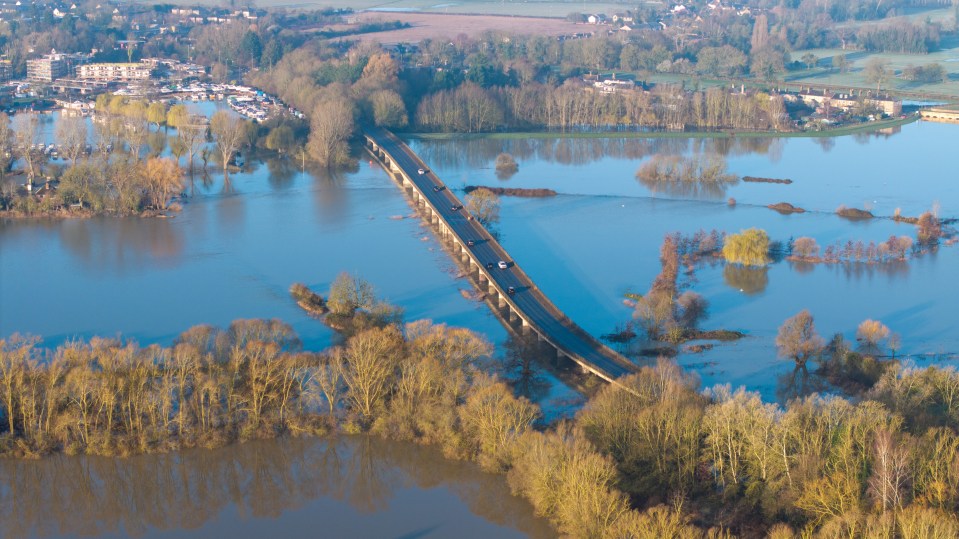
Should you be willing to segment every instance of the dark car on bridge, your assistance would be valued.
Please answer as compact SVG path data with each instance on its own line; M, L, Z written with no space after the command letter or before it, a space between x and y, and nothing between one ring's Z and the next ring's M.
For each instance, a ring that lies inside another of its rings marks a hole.
M469 240L467 240L467 245L471 247L475 245L475 241L471 239Z
M512 296L514 295L516 290L515 289L513 286L509 286L507 290L508 295Z
M486 264L486 268L490 270L494 268L494 264L493 262L489 262Z
M443 186L436 185L432 188L434 192L438 192L442 191L445 187Z
M453 210L454 212L459 210L462 209L462 205L453 205L451 208L452 212Z

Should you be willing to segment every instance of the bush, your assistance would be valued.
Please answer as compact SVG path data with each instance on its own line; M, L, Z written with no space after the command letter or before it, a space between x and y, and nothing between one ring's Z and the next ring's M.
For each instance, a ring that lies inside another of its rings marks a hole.
M291 295L297 302L300 307L313 314L323 314L328 311L324 298L311 290L305 285L301 283L295 283L291 286L289 291Z
M803 258L810 258L819 256L820 249L815 239L808 237L801 237L794 240L792 252L796 257Z
M924 212L919 218L917 223L918 229L918 240L921 245L933 245L937 244L942 236L942 231L941 224L938 218L930 212Z
M518 165L513 156L508 153L500 153L495 160L495 169L497 174L503 176L508 176L514 174L518 171Z
M875 217L872 213L866 210L851 208L844 206L840 206L836 211L837 215L850 219L869 219Z

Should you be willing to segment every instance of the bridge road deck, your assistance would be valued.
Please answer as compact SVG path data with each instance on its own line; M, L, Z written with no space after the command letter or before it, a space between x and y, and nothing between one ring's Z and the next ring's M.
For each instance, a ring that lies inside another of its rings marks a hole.
M584 369L610 382L635 370L635 366L625 358L598 341L569 319L540 291L529 277L511 258L495 238L477 220L472 219L465 208L453 209L463 204L409 147L385 129L368 126L364 130L368 149L392 176L407 192L427 220L436 226L441 240L447 243L454 254L475 276L481 287L485 284L492 302L508 312L507 320L519 319L524 330L531 330L556 349L557 353L569 357ZM508 269L501 269L496 265L501 260L509 262ZM512 296L507 293L508 287L514 287L515 292ZM468 240L473 240L474 245L468 246ZM486 268L491 261L493 269Z

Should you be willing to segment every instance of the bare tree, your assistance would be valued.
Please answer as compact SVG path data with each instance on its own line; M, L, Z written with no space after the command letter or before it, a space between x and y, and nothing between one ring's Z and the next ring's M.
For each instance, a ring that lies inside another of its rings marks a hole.
M14 159L15 145L15 134L11 127L11 122L9 117L5 113L0 113L0 179L4 178L7 171L11 165Z
M243 145L248 133L245 120L226 111L217 111L210 120L210 130L222 161L224 177L227 177L229 164L235 154Z
M877 432L875 436L873 462L873 472L868 482L870 493L883 511L902 509L910 474L909 457L909 452L898 442L894 439L893 434L888 430L884 429Z
M393 326L383 329L375 328L358 334L351 338L343 354L344 367L342 374L343 381L348 388L347 398L351 407L363 420L371 421L385 403L402 357L402 337L397 329Z
M880 344L889 339L891 333L888 327L879 321L868 319L859 324L856 334L857 340L861 342L864 349L869 350L878 350Z
M43 152L38 150L36 146L40 139L39 120L35 114L22 114L15 116L13 123L15 155L23 160L29 183L31 185L40 173L45 160Z
M476 218L481 223L487 227L499 221L499 217L500 203L499 198L495 193L488 189L482 188L477 188L468 195L466 202L466 207Z
M187 149L186 152L189 156L189 168L191 177L194 171L194 160L201 147L206 142L209 125L206 118L201 115L190 115L185 122L177 125L178 138L182 140Z
M146 145L149 132L148 126L145 120L140 118L130 118L123 121L122 135L126 142L131 157L135 160L139 159L140 152L144 145Z
M144 182L147 186L151 205L157 209L165 209L171 197L183 189L182 172L175 162L169 159L155 158L150 158L142 166L141 173L144 177Z
M815 329L813 317L808 310L803 310L796 315L786 320L780 328L775 341L780 356L792 358L799 367L804 367L808 359L819 354L826 343L818 334Z
M311 117L311 130L308 144L311 155L322 165L331 166L345 161L348 157L347 139L352 135L354 127L353 112L353 106L348 100L340 98L334 98L317 104L313 111Z
M86 123L81 117L73 116L60 117L56 130L56 137L60 147L71 161L72 164L76 164L86 148L87 140L87 130Z
M892 73L887 68L887 62L879 58L871 58L866 64L864 70L864 75L867 81L872 82L877 84L877 93L881 91L882 85L888 80Z

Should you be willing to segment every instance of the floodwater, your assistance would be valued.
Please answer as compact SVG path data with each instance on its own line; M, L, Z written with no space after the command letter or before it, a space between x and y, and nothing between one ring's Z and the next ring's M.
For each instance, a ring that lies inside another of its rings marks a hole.
M658 252L665 233L692 233L700 229L733 232L752 227L764 228L772 239L787 242L791 237L812 236L822 247L840 241L883 241L893 234L915 237L915 227L886 218L852 222L833 214L840 205L870 209L875 215L891 217L897 208L910 217L934 207L944 219L959 217L959 182L948 156L955 152L958 129L948 124L912 123L890 133L823 139L793 138L696 139L686 138L636 139L545 139L411 140L412 147L454 188L472 185L555 189L560 196L539 199L503 197L499 229L505 247L559 307L594 335L606 334L631 319L632 310L623 302L625 292L645 293L660 268ZM744 270L706 263L681 282L708 299L710 316L700 327L745 331L747 338L700 353L681 353L677 361L700 375L704 385L727 383L760 391L768 400L788 398L795 388L792 363L776 357L774 338L781 322L804 308L812 311L819 332L827 338L838 332L853 340L858 323L868 318L880 320L901 336L901 354L911 355L914 362L953 364L959 349L959 327L954 322L959 266L959 246L943 247L908 262L882 265L853 264L809 266L780 261L763 270ZM740 183L721 191L654 191L635 179L636 168L655 154L723 154L733 174L794 180L794 184ZM508 178L497 177L493 165L497 153L511 152L519 163L519 172ZM764 206L783 201L811 210L806 214L781 215Z
M483 304L464 299L461 291L471 286L456 276L458 269L416 216L394 184L357 149L360 164L354 172L301 171L294 162L250 159L247 169L233 176L228 190L216 172L172 219L106 218L58 221L14 221L0 224L0 336L18 332L39 335L51 346L79 337L124 335L145 343L169 344L184 328L203 323L225 326L235 318L278 318L291 323L308 348L318 349L336 342L335 334L300 310L286 292L292 282L303 282L322 293L340 271L350 271L373 283L382 297L404 308L408 320L425 318L482 332L507 355L506 333ZM631 319L632 310L623 302L625 292L644 292L659 271L658 250L665 233L715 229L728 232L760 226L775 240L811 235L823 246L839 241L883 241L892 234L915 236L915 227L885 218L854 222L833 215L839 204L870 209L877 215L915 215L935 205L943 218L959 216L959 186L947 161L957 134L955 125L914 123L888 133L824 139L786 138L698 139L691 138L411 140L412 147L455 189L471 184L554 188L561 195L544 199L503 198L499 232L507 249L557 305L595 336L605 334ZM959 352L959 328L952 321L959 247L945 247L904 264L799 266L784 261L754 272L703 264L684 284L709 300L709 317L700 326L745 331L747 338L700 353L681 353L678 362L701 375L704 384L727 383L760 391L775 400L792 365L777 358L773 339L780 323L803 308L813 312L820 334L854 336L856 326L867 317L881 320L902 337L900 353L928 363ZM717 191L654 191L635 180L635 169L653 154L717 153L725 156L733 174L793 179L793 184L742 183ZM569 391L550 378L545 391L539 382L538 399L548 411L576 405ZM509 179L498 179L492 167L499 152L510 151L520 163L520 171ZM812 211L783 216L763 206L784 200Z
M55 456L39 460L0 460L0 536L9 539L90 537L195 538L214 537L367 537L371 538L424 537L553 537L548 522L534 516L531 505L510 493L504 476L486 474L473 464L447 460L435 449L363 436L331 439L291 438L244 443L214 450L195 450L127 458Z
M427 318L484 333L509 358L524 355L483 304L464 299L461 291L470 287L389 178L357 149L360 165L353 171L300 170L293 162L247 157L248 165L226 185L218 173L196 180L195 193L171 219L109 218L0 222L0 336L18 332L40 335L49 347L77 338L123 335L143 343L169 344L182 331L195 324L227 325L236 318L278 318L290 323L310 350L336 343L335 334L294 305L286 290L300 281L323 293L338 273L346 270L373 282L381 297L404 308L408 320ZM821 245L848 240L883 241L892 234L915 236L915 228L886 219L852 222L834 216L836 206L866 207L881 216L917 214L935 205L943 218L959 216L959 187L947 157L955 150L956 126L919 123L888 134L822 139L571 139L412 141L413 148L455 189L469 184L556 189L561 195L543 199L503 198L499 232L506 248L556 304L595 336L609 333L632 317L623 294L645 291L659 270L658 250L665 233L715 229L730 232L761 226L776 240L812 235ZM117 459L57 457L36 462L0 462L0 537L144 536L317 536L378 537L552 535L525 503L509 496L504 480L422 448L352 437L331 442L296 439L252 443L217 450ZM773 340L781 321L802 309L810 309L823 336L839 332L851 338L862 319L880 319L903 337L901 352L921 362L944 362L959 350L959 327L954 323L959 247L944 247L905 264L804 266L781 262L753 272L703 263L682 285L703 295L711 306L702 327L744 330L747 338L701 353L680 353L678 362L701 376L704 385L727 383L759 391L768 399L782 399L814 383L792 371L791 362L777 359ZM637 167L654 154L722 153L735 174L793 179L790 185L740 183L721 191L653 190L634 179ZM519 388L543 406L548 418L575 410L581 399L550 375L520 368ZM521 170L509 179L499 179L491 166L501 150L515 154ZM763 206L784 200L812 211L784 217Z
M425 319L478 331L508 354L507 333L483 303L465 299L461 291L471 291L470 282L456 277L460 270L413 211L394 182L358 148L359 166L353 171L301 170L294 161L248 157L245 170L231 175L228 188L212 162L208 178L197 172L191 189L196 191L170 219L108 217L64 220L12 220L0 223L0 337L20 333L42 336L44 345L52 347L74 339L118 335L146 344L170 345L176 336L193 325L208 324L222 327L239 318L278 318L292 325L307 349L320 350L338 342L336 333L304 312L288 295L290 284L301 281L325 296L332 280L344 270L372 282L379 297L404 308L406 321ZM539 372L537 390L526 395L544 406L546 418L573 412L577 394L546 372ZM44 143L55 142L55 114L52 120L41 124ZM214 103L204 102L189 105L202 113L212 114Z

